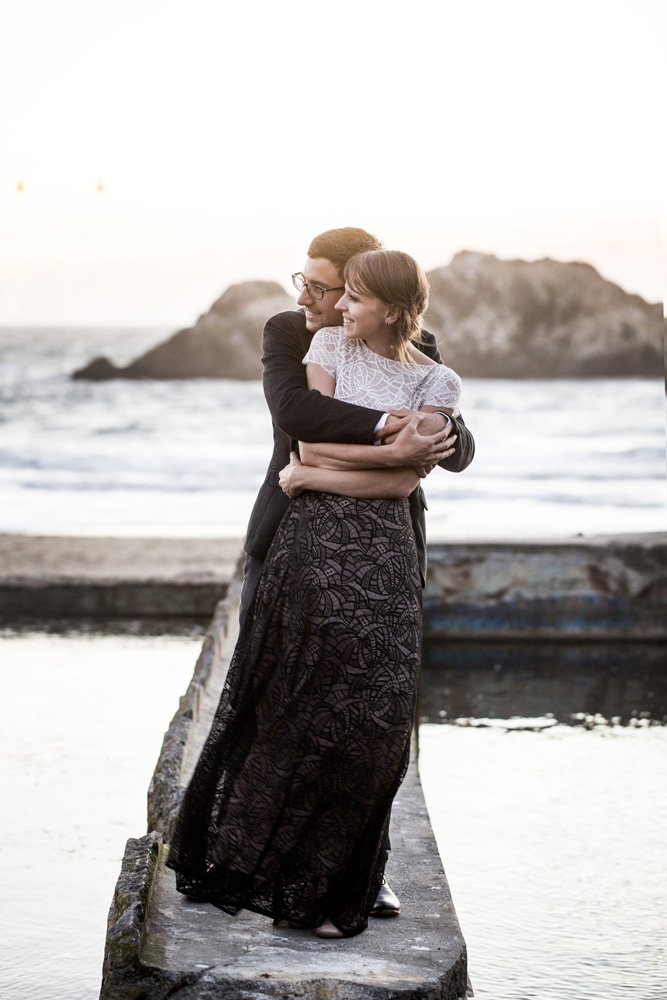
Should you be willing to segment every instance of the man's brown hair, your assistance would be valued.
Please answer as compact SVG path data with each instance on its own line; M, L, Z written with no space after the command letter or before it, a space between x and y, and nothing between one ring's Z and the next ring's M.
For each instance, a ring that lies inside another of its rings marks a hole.
M313 239L306 254L311 258L325 258L332 263L342 279L344 268L348 260L355 255L362 252L382 249L383 245L378 238L362 229L353 227L344 227L323 232Z

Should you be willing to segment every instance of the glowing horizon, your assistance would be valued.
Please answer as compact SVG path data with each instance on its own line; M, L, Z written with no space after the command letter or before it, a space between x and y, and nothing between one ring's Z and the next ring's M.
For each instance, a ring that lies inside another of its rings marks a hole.
M664 8L659 0L640 0L631 8L611 0L509 1L501 7L486 0L473 0L461 10L414 0L408 18L397 8L343 0L332 10L291 18L259 1L226 11L206 0L119 0L112 6L87 1L8 0L0 8L0 213L0 324L189 325L230 283L263 277L286 285L314 234L337 225L359 225L415 255L427 270L446 265L459 249L477 250L503 258L585 260L607 278L653 302L662 300L659 40Z

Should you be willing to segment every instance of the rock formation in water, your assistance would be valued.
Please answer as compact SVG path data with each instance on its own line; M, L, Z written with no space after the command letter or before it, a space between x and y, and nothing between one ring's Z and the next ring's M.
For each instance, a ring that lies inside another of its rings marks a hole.
M443 358L463 376L500 377L556 377L662 375L664 371L664 324L661 304L653 305L601 277L591 265L579 262L500 260L492 255L466 251L457 254L449 265L427 274L432 292L424 326L437 336Z
M193 327L181 330L125 367L117 367L106 358L98 357L72 375L76 379L101 380L119 378L146 379L180 379L201 377L243 379L261 378L261 353L262 331L267 318L278 312L295 308L294 300L276 282L250 281L230 286Z
M591 265L579 262L500 260L492 255L466 251L457 254L449 265L430 272L431 298L424 325L437 336L444 360L463 376L498 377L566 377L664 374L662 309L602 278ZM192 328L181 330L122 369L99 357L72 377L93 380L116 378L169 379L203 377L253 379L261 377L261 339L264 322L273 314L296 306L277 282L253 281L230 286Z

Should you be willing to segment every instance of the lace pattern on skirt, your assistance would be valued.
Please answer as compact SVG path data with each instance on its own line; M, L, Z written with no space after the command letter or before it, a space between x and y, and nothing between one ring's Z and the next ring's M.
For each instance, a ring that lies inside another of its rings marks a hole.
M217 712L181 808L167 864L176 870L178 890L207 900L230 914L244 908L313 927L328 915L348 934L364 930L384 873L390 807L408 764L421 640L421 585L407 499L354 499L308 491L291 503L267 556L255 597L235 651Z

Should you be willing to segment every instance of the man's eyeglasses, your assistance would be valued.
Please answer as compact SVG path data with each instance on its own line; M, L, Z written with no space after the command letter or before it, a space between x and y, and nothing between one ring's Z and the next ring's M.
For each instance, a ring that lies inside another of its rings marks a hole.
M319 300L324 299L325 292L343 290L345 286L325 287L318 284L306 281L301 273L296 273L291 275L293 284L296 290L300 292L306 289L308 295L314 299Z

